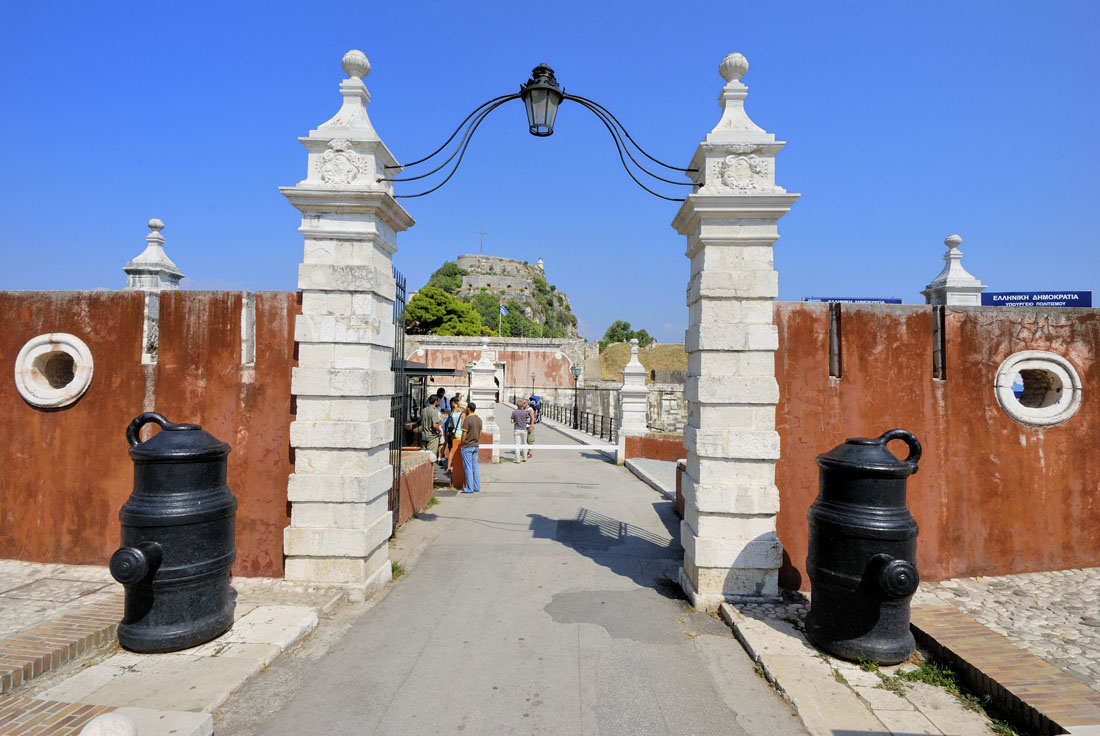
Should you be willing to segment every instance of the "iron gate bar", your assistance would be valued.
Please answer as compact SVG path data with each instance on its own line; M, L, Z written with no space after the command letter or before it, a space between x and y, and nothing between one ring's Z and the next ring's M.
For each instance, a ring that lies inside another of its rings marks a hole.
M393 425L393 434L389 451L391 464L393 468L393 478L389 495L389 508L392 514L391 536L398 523L400 505L402 454L401 449L404 439L405 419L407 411L404 349L405 333L405 309L407 300L406 279L395 267L393 273L396 285L393 315L395 330L395 339L391 361L391 367L394 377L393 391L391 395L390 414Z

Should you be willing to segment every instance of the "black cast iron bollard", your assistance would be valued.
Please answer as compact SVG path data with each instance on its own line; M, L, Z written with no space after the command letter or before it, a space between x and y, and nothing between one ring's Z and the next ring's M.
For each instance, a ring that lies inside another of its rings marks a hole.
M237 501L226 484L228 446L193 424L174 424L158 413L147 412L134 419L125 431L134 465L134 490L120 511L122 547L112 555L109 568L114 578L125 586L125 615L117 630L120 645L137 652L169 652L196 646L221 635L232 626L235 603L230 584L230 571L235 558L235 517ZM159 424L163 430L143 444L138 437L141 427L151 421Z
M922 447L914 435L902 429L892 429L876 439L854 438L816 458L819 470L819 496L808 512L809 540L807 571L812 585L811 609L805 623L808 639L825 651L852 661L862 659L895 665L911 656L916 646L909 628L911 598L920 583L915 565L918 528L906 505L906 483L909 475L916 473ZM886 449L887 441L901 439L909 446L909 454L902 462Z

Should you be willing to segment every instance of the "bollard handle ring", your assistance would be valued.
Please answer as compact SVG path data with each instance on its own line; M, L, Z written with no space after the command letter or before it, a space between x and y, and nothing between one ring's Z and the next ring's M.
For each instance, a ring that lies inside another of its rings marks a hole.
M131 447L137 446L141 441L139 435L141 428L146 424L153 422L157 423L163 430L194 430L201 429L201 425L191 424L179 424L171 422L165 418L162 414L155 412L144 412L133 420L128 426L125 433L128 442Z
M892 440L897 439L904 441L907 445L909 449L909 453L906 458L902 461L911 468L914 474L917 470L917 464L922 454L922 448L920 443L914 435L906 430L898 428L890 430L884 433L879 439L885 444Z

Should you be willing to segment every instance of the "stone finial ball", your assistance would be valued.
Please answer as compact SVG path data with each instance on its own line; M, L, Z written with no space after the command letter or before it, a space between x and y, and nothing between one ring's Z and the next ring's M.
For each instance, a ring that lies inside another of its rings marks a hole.
M944 239L944 243L949 249L953 249L958 247L962 243L962 238L957 234L953 234Z
M158 218L153 218L148 221L147 225L151 231L158 231L163 230L165 226L162 220Z
M364 53L358 50L351 50L344 55L342 61L342 65L345 72L351 77L363 79L370 73L371 66L367 58Z
M730 82L741 79L747 71L749 66L747 59L741 53L731 53L724 58L720 65L719 70L721 76L728 82Z

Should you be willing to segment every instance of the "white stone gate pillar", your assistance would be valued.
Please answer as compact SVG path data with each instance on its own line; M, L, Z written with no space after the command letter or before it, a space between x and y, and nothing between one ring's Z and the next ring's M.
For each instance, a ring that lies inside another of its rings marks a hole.
M773 301L778 293L771 246L778 237L777 223L798 197L775 185L775 156L784 144L750 121L743 107L748 88L739 81L749 67L745 57L733 53L723 60L718 71L727 82L719 97L722 117L691 160L696 187L673 220L673 227L686 238L691 274L687 291L689 326L685 338L689 371L684 394L689 413L684 433L688 464L682 483L686 509L680 532L685 554L680 583L697 608L713 607L724 600L777 596L782 549L775 532L779 495L774 483L774 467L780 451L774 413L779 394L773 368L778 332L773 323Z
M387 450L393 434L389 399L395 388L391 360L394 344L393 310L395 283L392 271L396 234L409 228L414 221L392 196L392 185L377 180L394 175L396 161L373 128L365 106L370 97L363 81L371 66L360 51L350 51L342 60L349 78L340 83L343 105L337 114L301 140L308 151L308 176L295 186L280 190L302 214L301 232L305 237L304 258L298 272L303 308L294 328L299 347L299 366L293 370L292 389L297 401L297 418L289 427L295 455L295 471L288 481L291 522L284 535L287 580L344 586L354 601L391 579L387 542L393 527L387 499L394 478Z
M635 338L630 341L630 359L622 371L623 384L620 390L620 423L618 429L618 442L617 464L625 463L625 441L627 436L643 436L647 430L647 417L648 389L645 382L646 372L638 357L639 341Z
M483 424L482 433L491 435L494 445L509 444L513 441L510 431L507 438L503 437L495 419L496 397L498 390L503 394L503 387L499 387L494 380L497 370L495 362L496 352L489 349L489 337L481 337L480 359L469 367L470 377L469 399L475 403L478 415L482 417ZM492 451L492 463L501 462L501 451L495 446Z

